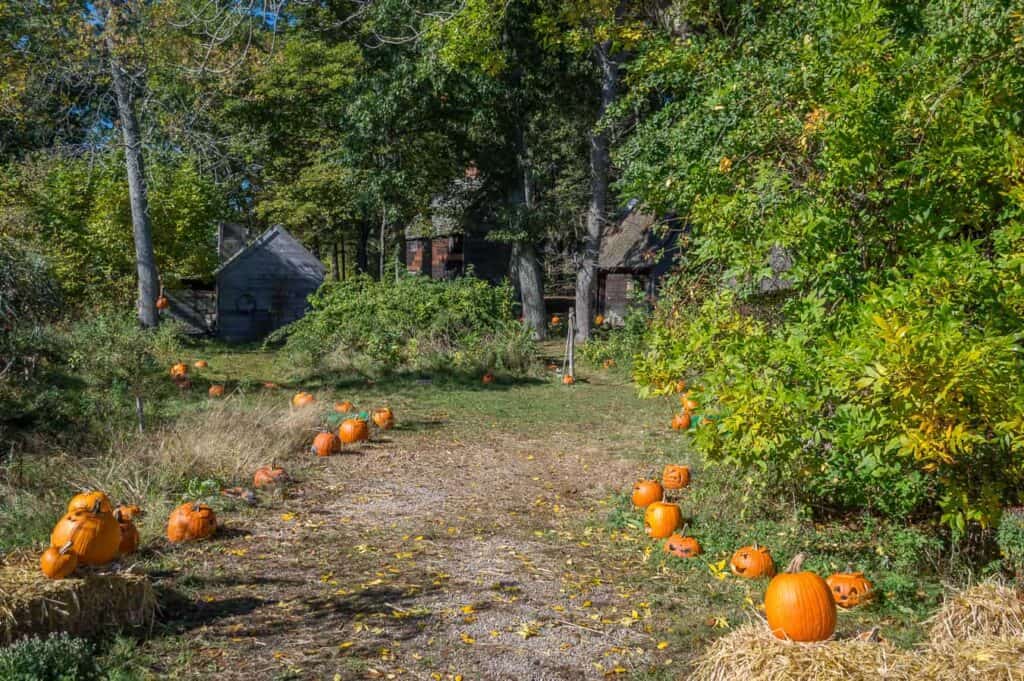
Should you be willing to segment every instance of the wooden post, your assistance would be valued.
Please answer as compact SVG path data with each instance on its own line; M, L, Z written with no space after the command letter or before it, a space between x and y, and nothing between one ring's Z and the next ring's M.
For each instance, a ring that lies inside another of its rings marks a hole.
M568 373L566 374L574 379L574 359L575 337L575 308L570 306L567 322L568 331L567 334L567 351Z

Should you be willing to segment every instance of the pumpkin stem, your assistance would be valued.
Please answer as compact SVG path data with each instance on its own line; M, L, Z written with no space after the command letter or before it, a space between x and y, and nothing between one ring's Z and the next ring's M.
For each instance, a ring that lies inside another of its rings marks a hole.
M795 573L800 571L804 562L806 558L806 553L798 553L792 560L789 564L786 571L789 573Z
M123 522L122 521L122 506L119 505L114 509L113 514L114 519L119 523Z
M99 514L101 509L101 502L98 498L94 503L92 510L93 515L94 514Z
M63 546L58 549L60 555L64 555L71 549L73 545L73 541L68 540Z

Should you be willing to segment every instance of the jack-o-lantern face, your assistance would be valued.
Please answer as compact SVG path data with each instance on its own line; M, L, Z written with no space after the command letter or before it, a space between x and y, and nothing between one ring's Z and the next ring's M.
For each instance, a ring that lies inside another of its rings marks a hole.
M844 608L851 608L869 601L874 595L874 588L872 583L860 572L849 571L844 573L836 573L829 576L826 580L836 604Z
M680 558L692 558L702 554L702 548L698 540L693 537L686 536L682 536L678 534L672 534L666 541L664 549L666 553L669 553Z
M663 473L662 485L667 489L681 489L687 487L690 482L690 466L670 464L665 466Z
M734 553L730 561L730 569L732 573L740 577L751 579L763 577L771 577L776 574L774 562L768 550L764 547L755 544L751 546L742 547Z

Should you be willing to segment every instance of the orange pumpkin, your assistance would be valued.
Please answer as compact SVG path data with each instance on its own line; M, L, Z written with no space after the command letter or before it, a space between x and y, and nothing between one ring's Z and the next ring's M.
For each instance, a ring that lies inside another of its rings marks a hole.
M140 542L140 535L138 530L134 523L130 521L122 521L118 523L120 532L119 554L123 556L136 552Z
M483 384L487 385L493 383L495 379L494 375L489 371L483 375L481 380Z
M687 430L691 427L692 419L690 412L682 412L684 413L675 414L672 419L670 425L673 430Z
M354 409L354 404L350 401L346 400L344 401L335 403L334 408L335 412L340 413L351 413Z
M105 565L117 557L121 538L120 529L111 512L102 511L101 504L98 500L92 510L77 510L63 517L56 525L51 535L51 546L62 547L70 542L72 546L69 550L75 553L79 563L87 565Z
M691 558L702 554L702 548L699 542L696 538L688 536L683 536L679 534L672 534L666 541L664 548L665 552L676 556L680 558Z
M291 402L293 407L300 408L314 403L315 399L313 395L305 391L301 391L294 395Z
M339 436L342 443L346 444L350 444L361 441L365 441L369 439L369 429L366 422L360 419L347 419L341 423L339 430Z
M604 360L603 365L604 369L609 369L615 367L616 363L614 359L609 358L609 359Z
M254 472L253 485L256 488L283 483L289 481L290 477L284 468L276 466L273 462L270 465L261 467Z
M171 366L169 373L172 379L183 379L187 377L189 370L187 365L181 362L179 362Z
M98 502L99 504L99 511L106 513L113 513L112 504L108 496L104 492L96 490L77 494L69 502L67 509L68 514L81 510L92 511Z
M199 369L204 369L208 368L208 362L205 360L197 360L193 365L194 368Z
M155 300L155 305L158 310L168 309L170 305L169 300L165 295L161 295Z
M340 451L341 443L336 435L329 432L321 432L314 439L311 449L312 452L321 457L327 457Z
M739 549L731 557L729 566L732 573L743 578L754 579L767 576L771 577L775 575L775 564L768 550L755 543L751 546L746 546Z
M676 393L683 393L686 389L686 383L684 379L680 379L676 381L675 388Z
M681 511L678 505L672 503L657 501L647 506L644 521L646 534L650 537L657 539L669 537L682 525L682 518Z
M208 389L208 393L209 397L213 398L222 397L225 391L225 387L221 384L214 384Z
M698 408L699 404L690 397L690 393L688 390L680 399L680 403L683 408L685 412L692 412Z
M683 465L668 464L664 467L662 482L663 486L667 489L681 489L687 487L690 483L691 476L689 466Z
M167 539L174 543L202 539L212 536L217 528L217 520L214 511L207 505L197 502L188 502L176 508L170 515L167 526Z
M113 514L118 523L129 522L134 522L135 518L140 518L143 514L142 509L137 505L130 505L121 503L114 509Z
M640 480L634 484L631 499L634 506L644 508L655 502L663 500L663 488L656 480Z
M278 389L279 387L276 383L272 382L265 382L262 384L264 389L273 390Z
M601 326L604 324L605 320L604 316L600 314L596 315L596 316L594 321L596 326Z
M837 612L832 592L825 580L815 573L801 570L805 555L798 553L785 572L773 578L765 592L765 613L771 633L778 638L802 642L814 642L828 640L835 631Z
M60 548L51 546L44 551L40 559L40 568L46 577L57 580L66 578L78 567L78 558L72 550L72 543L68 542Z
M841 572L830 575L826 580L836 604L844 608L851 608L869 601L874 597L874 585L866 578L862 572L854 571L849 568L847 572Z
M380 429L385 430L391 429L394 425L394 416L392 410L388 407L383 407L385 408L375 409L372 413L372 420Z
M575 383L574 375L569 374L565 374L562 379L563 384L567 385L571 385Z
M551 324L554 325L558 325L561 321L559 316L555 315L551 317Z

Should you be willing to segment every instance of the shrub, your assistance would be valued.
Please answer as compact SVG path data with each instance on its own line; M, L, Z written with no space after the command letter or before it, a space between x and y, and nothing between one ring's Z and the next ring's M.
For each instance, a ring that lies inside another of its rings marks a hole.
M71 637L63 633L44 638L27 639L0 650L0 677L6 681L100 681L101 675L93 657L94 653L93 647L85 640Z
M1014 572L1019 578L1024 576L1024 508L1017 508L1006 511L1001 519L997 533L997 540L1003 560L1007 568Z
M528 331L512 318L512 292L508 285L493 286L474 277L463 277L450 281L438 281L411 275L397 280L375 281L365 275L338 282L327 282L311 299L312 310L302 319L276 332L267 342L285 340L284 353L290 360L311 366L323 363L328 358L353 364L364 362L388 370L400 368L473 370L499 368L523 372L531 362L533 348Z
M643 291L638 291L638 299L630 305L621 327L601 328L594 329L590 340L579 349L583 358L592 363L599 364L608 359L613 359L619 366L628 367L632 365L634 358L643 351L650 318L649 306L642 301Z

